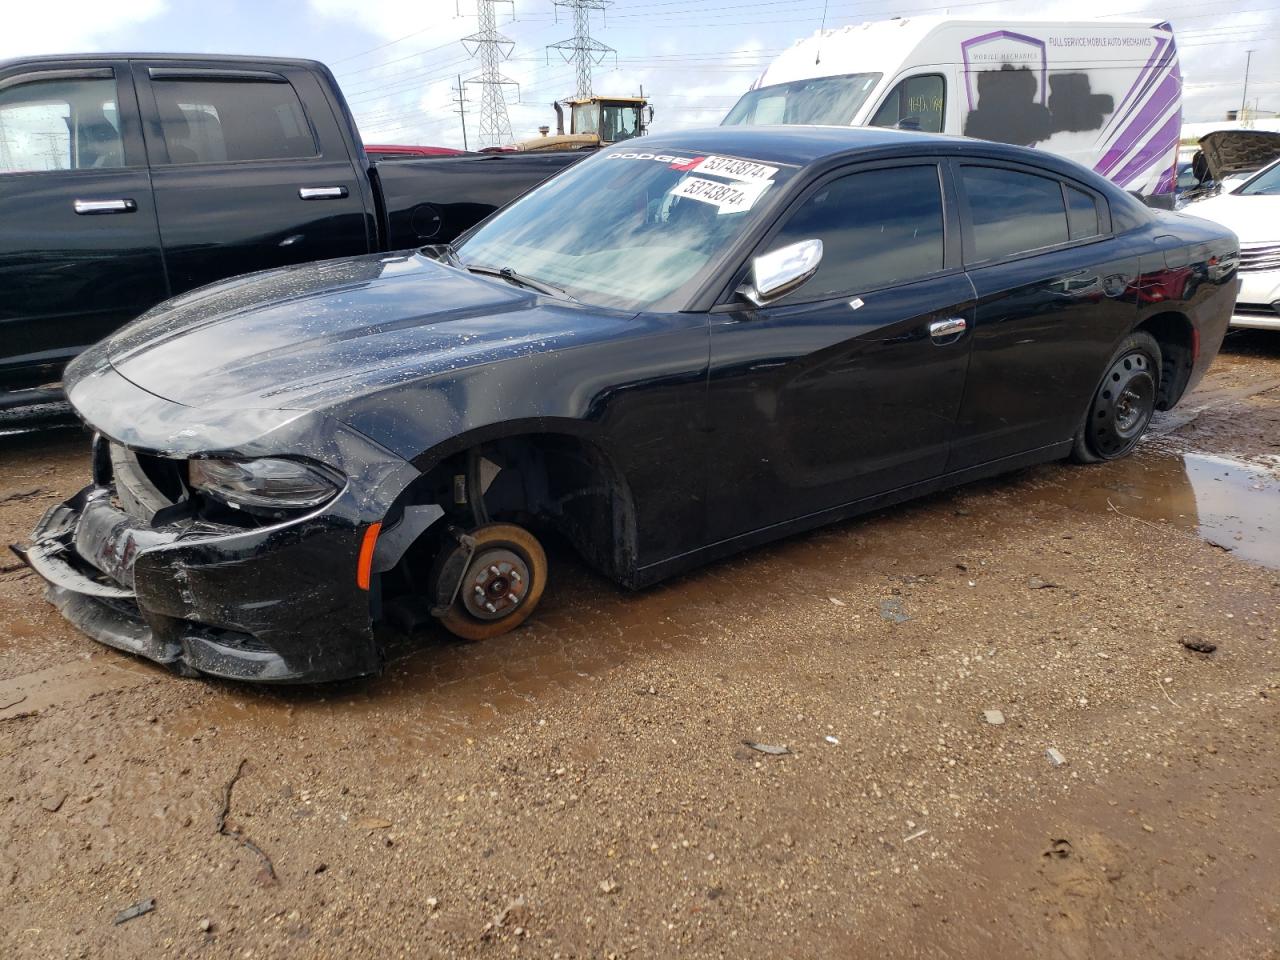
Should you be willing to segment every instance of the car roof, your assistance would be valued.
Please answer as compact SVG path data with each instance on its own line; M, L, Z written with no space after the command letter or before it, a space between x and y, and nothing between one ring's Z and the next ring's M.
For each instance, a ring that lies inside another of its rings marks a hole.
M914 146L930 149L929 144L940 145L954 142L956 138L879 127L780 125L730 125L651 134L640 140L614 144L612 149L642 149L646 152L661 152L697 150L701 152L719 153L762 161L804 166L827 157L855 151L897 146Z
M1085 169L1046 151L959 136L899 130L891 128L854 126L759 125L729 125L717 127L676 131L613 144L612 150L686 153L691 151L722 154L765 162L807 166L830 158L885 154L894 155L927 154L963 157L967 156L1027 163L1068 175L1089 175Z
M874 127L782 125L734 125L675 131L617 143L605 149L610 151L678 154L717 154L763 162L807 167L838 158L844 160L891 158L897 156L923 155L1005 161L1035 166L1048 174L1076 179L1108 197L1114 206L1142 207L1139 202L1109 181L1080 164L1047 151L965 137Z

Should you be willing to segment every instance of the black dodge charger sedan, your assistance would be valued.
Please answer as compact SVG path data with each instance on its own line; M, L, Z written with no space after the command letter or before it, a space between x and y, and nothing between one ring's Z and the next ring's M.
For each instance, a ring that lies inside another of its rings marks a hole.
M290 267L207 286L162 304L75 361L65 377L70 402L94 433L92 485L45 515L21 554L49 584L49 598L72 623L97 640L191 672L265 681L316 681L373 673L383 664L384 623L402 628L434 618L461 638L485 639L516 627L532 614L550 578L540 539L555 533L618 583L637 588L738 550L958 483L1058 457L1084 462L1120 458L1134 449L1154 411L1173 407L1216 356L1236 295L1237 238L1209 222L1151 211L1088 170L1038 151L878 128L735 127L651 137L599 153L536 189L448 246Z

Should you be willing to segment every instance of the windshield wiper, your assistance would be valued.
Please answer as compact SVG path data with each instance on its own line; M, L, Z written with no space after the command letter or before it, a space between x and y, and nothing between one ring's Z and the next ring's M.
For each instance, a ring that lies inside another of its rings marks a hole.
M489 266L472 264L464 267L470 272L478 274L497 277L517 285L576 303L578 301L562 288L531 277L520 274L509 267L496 268Z

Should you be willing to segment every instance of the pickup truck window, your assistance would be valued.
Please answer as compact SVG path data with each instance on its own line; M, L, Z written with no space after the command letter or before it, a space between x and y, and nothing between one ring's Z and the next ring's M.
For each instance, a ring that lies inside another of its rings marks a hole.
M253 160L310 158L318 155L316 143L296 92L290 84L278 82L168 79L153 81L166 146L171 164L231 162Z
M116 104L116 82L107 78L78 79L21 83L0 91L0 173L123 167L124 155Z

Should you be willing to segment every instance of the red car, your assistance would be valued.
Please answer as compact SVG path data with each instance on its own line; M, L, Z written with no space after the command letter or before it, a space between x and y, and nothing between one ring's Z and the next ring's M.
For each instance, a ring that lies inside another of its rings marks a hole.
M452 148L430 146L396 145L365 145L365 151L370 160L378 162L383 160L438 156L456 156L467 152Z

